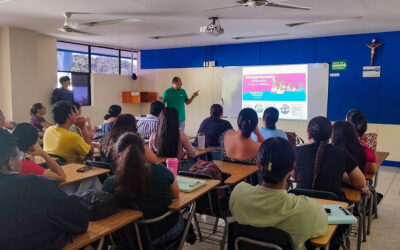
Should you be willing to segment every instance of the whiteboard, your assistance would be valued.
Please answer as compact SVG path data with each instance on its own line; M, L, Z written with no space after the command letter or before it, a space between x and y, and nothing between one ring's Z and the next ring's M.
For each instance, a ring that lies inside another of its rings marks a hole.
M308 86L307 100L308 112L307 116L308 120L316 116L327 116L328 93L329 85L329 63L316 63L314 64L307 64L308 68ZM222 71L222 103L224 110L224 115L228 117L236 117L242 108L242 71L243 67L224 67Z

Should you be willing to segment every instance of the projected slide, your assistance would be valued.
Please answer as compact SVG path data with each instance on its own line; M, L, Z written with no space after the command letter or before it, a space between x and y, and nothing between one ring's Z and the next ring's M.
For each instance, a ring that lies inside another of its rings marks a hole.
M249 107L255 109L261 119L264 109L271 106L277 108L280 112L280 118L286 119L307 120L307 79L308 65L282 65L280 66L244 67L242 73L242 108Z

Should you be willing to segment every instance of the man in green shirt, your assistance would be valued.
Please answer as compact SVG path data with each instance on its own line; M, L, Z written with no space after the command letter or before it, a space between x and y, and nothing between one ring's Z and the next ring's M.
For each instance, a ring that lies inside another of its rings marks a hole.
M194 100L194 98L198 96L198 94L199 90L193 93L193 94L190 99L188 97L185 90L181 88L182 86L182 82L180 78L175 76L172 80L172 87L165 90L162 97L163 101L166 105L168 107L173 107L177 110L179 117L179 126L182 131L184 131L185 127L185 119L186 121L185 112L185 104L188 105Z
M244 182L239 183L232 192L230 197L229 206L233 216L238 223L244 225L249 225L255 227L274 227L289 233L293 241L295 250L306 250L305 242L309 239L324 235L327 233L328 224L327 215L323 207L314 200L305 196L296 196L292 194L288 194L286 190L286 181L290 173L293 169L295 158L295 153L289 142L282 138L276 137L265 140L261 146L258 155L259 174L263 177L263 181L262 185L253 186Z

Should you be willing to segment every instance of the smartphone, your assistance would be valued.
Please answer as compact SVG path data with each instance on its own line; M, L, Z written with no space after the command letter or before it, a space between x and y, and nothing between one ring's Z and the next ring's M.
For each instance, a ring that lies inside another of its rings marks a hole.
M325 208L325 211L328 215L331 214L331 209L327 208Z
M92 166L85 165L85 166L80 168L75 171L79 172L85 172L93 168Z

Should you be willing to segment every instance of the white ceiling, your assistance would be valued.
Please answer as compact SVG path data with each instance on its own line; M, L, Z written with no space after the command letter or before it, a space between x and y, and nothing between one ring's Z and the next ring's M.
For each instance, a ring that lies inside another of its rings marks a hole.
M263 7L241 7L207 12L206 10L215 8L235 5L234 0L65 0L13 0L6 2L0 1L0 26L9 26L26 28L63 39L73 40L88 43L102 44L114 47L137 49L149 49L208 45L277 40L347 34L377 32L400 30L400 0L275 0L279 2L313 7L310 11ZM59 32L57 28L63 26L64 18L60 11L67 11L105 13L125 13L129 15L73 15L70 21L79 22L95 21L126 17L135 17L143 21L139 23L129 23L85 28L84 31L100 34L95 36ZM199 27L209 24L209 16L248 18L265 18L265 20L220 20L221 24L225 31L223 35L216 37L202 35L191 37L154 40L148 37L157 36L199 32ZM364 15L363 19L340 23L296 27L292 28L284 26L287 23L355 17ZM276 34L288 33L280 36L236 41L231 37Z

